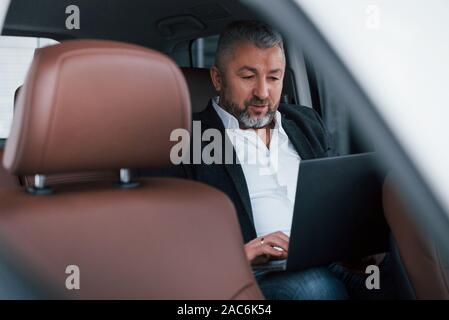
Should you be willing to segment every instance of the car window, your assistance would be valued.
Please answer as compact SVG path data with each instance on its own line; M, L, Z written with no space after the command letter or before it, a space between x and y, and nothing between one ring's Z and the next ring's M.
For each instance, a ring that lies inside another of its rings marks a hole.
M192 67L205 68L210 68L214 64L215 54L217 48L218 42L218 35L211 36L197 39L192 43L191 50L191 55Z
M0 72L1 76L0 81L0 139L4 139L8 137L12 120L14 97L15 90L23 83L34 54L35 49L58 43L57 41L45 38L27 37L0 36Z

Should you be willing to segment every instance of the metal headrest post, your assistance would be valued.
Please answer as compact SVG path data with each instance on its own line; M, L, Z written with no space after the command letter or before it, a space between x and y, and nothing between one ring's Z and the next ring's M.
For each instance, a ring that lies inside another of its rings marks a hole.
M45 185L46 179L45 175L36 174L35 176L34 174L34 185L30 187L27 187L26 191L31 194L34 195L48 195L53 193L53 189L52 188Z
M132 182L131 179L131 170L128 168L123 168L121 169L120 170L120 179L119 186L122 188L134 188L139 186L139 183L137 182Z

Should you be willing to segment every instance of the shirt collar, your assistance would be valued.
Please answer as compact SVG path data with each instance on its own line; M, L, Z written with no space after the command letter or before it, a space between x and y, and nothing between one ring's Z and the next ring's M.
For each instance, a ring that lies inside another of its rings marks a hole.
M237 119L236 118L221 107L219 105L219 96L217 96L212 99L212 105L215 110L219 116L222 122L225 129L239 129L239 123Z

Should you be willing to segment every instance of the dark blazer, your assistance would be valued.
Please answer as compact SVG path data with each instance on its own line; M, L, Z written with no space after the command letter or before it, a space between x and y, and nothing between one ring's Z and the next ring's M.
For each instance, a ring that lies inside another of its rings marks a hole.
M257 237L253 220L253 216L248 189L241 165L233 162L235 164L195 164L183 165L181 176L208 184L222 191L229 196L235 206L240 224L242 233L245 243ZM282 116L282 125L290 140L300 156L302 160L331 156L335 154L330 137L326 130L322 121L317 113L311 108L295 105L280 104L278 110ZM201 133L210 128L218 129L221 133L222 137L226 137L223 124L213 107L210 101L207 107L204 111L193 115L193 121L201 121ZM201 150L211 142L208 141L201 141ZM236 157L234 149L232 147L234 160Z

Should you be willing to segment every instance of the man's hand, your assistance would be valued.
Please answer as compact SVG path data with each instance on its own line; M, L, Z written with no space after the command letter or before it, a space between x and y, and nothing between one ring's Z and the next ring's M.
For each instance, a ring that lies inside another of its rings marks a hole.
M267 262L272 259L286 259L288 252L289 237L281 231L276 232L272 233L265 236L256 238L247 243L244 247L248 261L253 265L262 264Z

